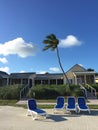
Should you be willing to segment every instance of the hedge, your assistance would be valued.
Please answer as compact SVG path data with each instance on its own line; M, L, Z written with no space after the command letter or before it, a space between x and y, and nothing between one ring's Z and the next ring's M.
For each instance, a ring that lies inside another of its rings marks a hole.
M23 87L23 85L21 85L15 84L17 85L6 86L0 87L0 99L19 99L20 97L20 91Z
M32 87L29 92L28 95L29 98L44 99L54 99L58 96L77 96L75 97L80 96L84 95L83 94L82 91L81 91L79 86L75 85L72 85L69 87L65 85L58 85L60 86L54 85L37 85L39 86Z

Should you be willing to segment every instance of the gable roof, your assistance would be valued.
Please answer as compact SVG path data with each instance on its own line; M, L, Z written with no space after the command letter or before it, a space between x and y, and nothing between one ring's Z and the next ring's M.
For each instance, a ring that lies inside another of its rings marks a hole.
M80 65L78 64L75 65L69 69L66 73L71 72L69 71L74 72L83 72L88 71Z

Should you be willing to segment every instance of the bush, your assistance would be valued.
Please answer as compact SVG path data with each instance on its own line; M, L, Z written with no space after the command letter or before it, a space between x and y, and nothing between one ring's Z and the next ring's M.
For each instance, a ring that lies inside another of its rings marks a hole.
M0 87L0 99L19 99L20 97L20 90L24 87L21 85L10 85L12 86L8 86Z
M84 96L83 91L81 90L79 85L70 85L70 96L75 96L76 97L80 96Z
M52 99L58 96L59 94L55 89L53 86L48 87L50 86L47 85L37 85L39 86L32 87L29 92L29 97L32 98L33 97L37 99Z
M96 89L97 93L98 91L98 84L92 84L91 86Z
M69 87L65 85L58 85L60 86L54 85L37 85L39 86L32 87L29 92L29 96L30 98L43 99L54 99L58 96L79 96L83 95L82 91L81 91L79 86L75 85L72 85Z

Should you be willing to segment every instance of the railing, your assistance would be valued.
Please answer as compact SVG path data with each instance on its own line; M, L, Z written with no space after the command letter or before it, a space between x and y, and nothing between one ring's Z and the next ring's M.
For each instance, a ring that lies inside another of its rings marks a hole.
M82 89L84 93L86 98L87 98L87 91L85 87L81 84L79 84L81 91Z
M91 92L90 93L96 97L97 96L96 89L91 86L88 84L86 84L87 89Z
M26 99L26 95L29 90L29 85L27 84L22 90L21 88L20 95L20 100L24 99L25 97Z

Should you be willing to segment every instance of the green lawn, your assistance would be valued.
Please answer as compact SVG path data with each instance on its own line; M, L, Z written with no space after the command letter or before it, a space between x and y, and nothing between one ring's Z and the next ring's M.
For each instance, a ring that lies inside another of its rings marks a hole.
M16 104L17 102L17 100L0 100L0 106L5 105L11 105L12 106Z
M26 104L20 105L15 104L17 103L17 100L0 100L0 106L5 106L6 105L11 106L15 106L27 108L27 105ZM54 105L40 105L42 104L38 105L39 108L46 109L46 108L49 109L53 109L54 107ZM47 103L51 102L54 103L57 101L53 100L37 100L38 103L42 103L49 102ZM90 109L98 109L98 105L88 105ZM66 102L66 101L65 100L65 102Z

